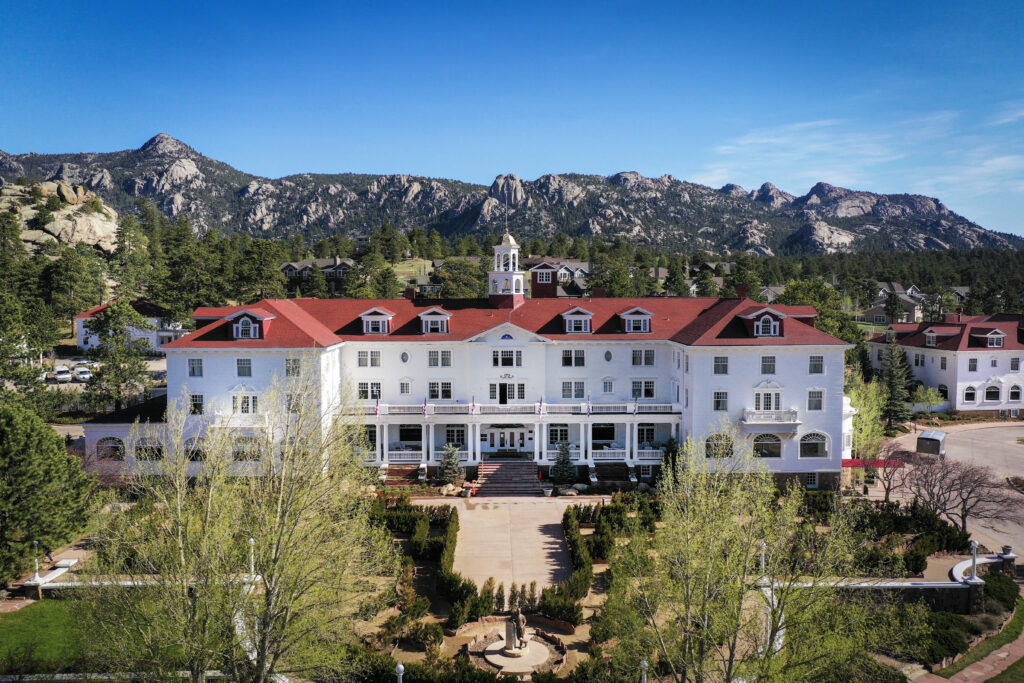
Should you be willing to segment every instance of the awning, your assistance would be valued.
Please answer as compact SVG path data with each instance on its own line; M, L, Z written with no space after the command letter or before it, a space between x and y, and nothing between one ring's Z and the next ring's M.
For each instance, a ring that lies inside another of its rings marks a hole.
M878 469L887 468L901 468L905 467L905 462L897 459L844 459L842 462L842 467L847 468L863 468L870 467Z

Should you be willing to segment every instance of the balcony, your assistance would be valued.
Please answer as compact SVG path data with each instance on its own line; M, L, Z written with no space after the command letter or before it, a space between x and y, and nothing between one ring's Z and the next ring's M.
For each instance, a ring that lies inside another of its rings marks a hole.
M595 462L608 461L624 461L628 459L629 453L626 449L602 449L592 451L592 458Z
M386 404L364 399L349 408L350 414L359 416L390 415L428 416L437 415L588 415L668 415L681 412L681 405L669 403L593 403L589 405L585 402L529 403L448 403Z
M659 462L662 460L664 453L663 449L660 448L656 449L638 449L636 452L636 459L639 461L652 462Z
M749 427L755 427L762 430L772 432L778 431L787 432L794 432L801 423L797 410L792 409L788 410L744 410L742 424Z
M546 459L552 461L556 460L560 452L556 449L548 449L546 452ZM579 461L581 458L581 454L580 449L576 448L574 449L570 449L570 459L573 461Z

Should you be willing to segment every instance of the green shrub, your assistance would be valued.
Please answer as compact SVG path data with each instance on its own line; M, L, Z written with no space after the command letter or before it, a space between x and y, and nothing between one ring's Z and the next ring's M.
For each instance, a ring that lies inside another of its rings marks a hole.
M417 622L411 628L409 632L409 638L419 646L424 648L429 645L433 644L438 645L443 641L443 629L439 624L426 622Z
M445 625L449 628L455 629L469 621L469 617L472 605L471 604L475 598L469 598L452 604L451 611Z
M996 601L1003 607L1003 611L1012 611L1019 595L1019 589L1016 583L1010 576L1000 572L992 572L983 577L985 582L984 591L985 597Z
M924 659L927 664L936 664L947 658L968 650L968 638L979 631L978 627L961 615L945 612L932 612L928 614L927 621L931 631L930 636L924 641Z

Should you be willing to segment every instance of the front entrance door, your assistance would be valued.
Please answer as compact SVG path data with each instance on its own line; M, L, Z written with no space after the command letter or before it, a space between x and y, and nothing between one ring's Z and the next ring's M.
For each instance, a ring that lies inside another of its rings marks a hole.
M499 393L499 404L506 404L508 401L508 389L509 385L505 383L501 383L498 387Z

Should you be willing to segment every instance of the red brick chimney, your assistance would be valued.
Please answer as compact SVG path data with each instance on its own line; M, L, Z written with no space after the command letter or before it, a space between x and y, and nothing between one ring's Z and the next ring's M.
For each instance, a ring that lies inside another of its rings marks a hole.
M738 298L743 299L747 298L747 290L745 285L737 285L737 292Z

